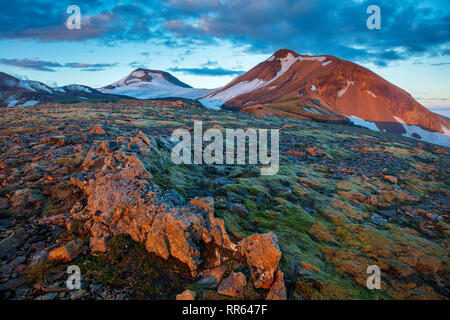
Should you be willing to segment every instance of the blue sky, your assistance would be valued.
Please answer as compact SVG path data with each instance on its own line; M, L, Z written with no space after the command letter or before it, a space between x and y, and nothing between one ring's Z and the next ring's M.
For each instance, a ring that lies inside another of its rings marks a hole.
M99 0L42 1L16 0L2 3L0 18L0 71L24 78L42 81L50 85L62 85L80 83L95 87L103 86L122 78L137 67L165 70L170 72L181 80L195 87L213 88L222 86L268 57L277 49L288 48L302 54L330 54L361 64L409 92L424 105L440 109L440 113L450 116L450 4L448 0L420 1L410 0L382 1L271 0L148 0L115 2ZM81 30L68 30L65 25L67 7L73 4L80 6L82 17ZM381 9L381 30L370 30L366 27L367 7L376 3Z

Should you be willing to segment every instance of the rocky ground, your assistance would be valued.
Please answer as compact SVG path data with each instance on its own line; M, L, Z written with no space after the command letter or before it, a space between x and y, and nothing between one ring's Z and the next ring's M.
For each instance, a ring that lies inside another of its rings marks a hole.
M0 299L7 299L242 299L449 299L448 225L449 191L448 149L392 135L373 132L362 128L292 119L208 110L190 101L123 101L112 103L45 104L33 107L0 109ZM194 120L203 120L203 128L280 128L280 172L274 176L261 176L257 165L175 165L170 161L171 135L174 129L184 127L192 130ZM70 264L79 266L82 274L82 289L70 290L66 288L67 268ZM381 290L369 290L366 286L368 265L378 265L381 269Z

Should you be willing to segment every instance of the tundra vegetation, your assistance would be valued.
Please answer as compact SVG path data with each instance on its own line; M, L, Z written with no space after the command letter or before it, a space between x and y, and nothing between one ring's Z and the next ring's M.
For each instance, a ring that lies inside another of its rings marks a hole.
M0 298L5 299L232 299L448 299L449 268L448 263L449 149L394 135L375 132L359 127L295 119L208 110L193 101L123 101L107 103L46 104L0 109ZM279 129L279 169L276 175L260 175L261 164L207 165L174 164L169 157L175 142L169 140L174 129L184 128L192 133L194 121L202 121L203 129ZM65 284L67 266L79 265L83 276L81 290L68 291ZM381 268L381 290L370 290L366 287L367 269L372 264Z

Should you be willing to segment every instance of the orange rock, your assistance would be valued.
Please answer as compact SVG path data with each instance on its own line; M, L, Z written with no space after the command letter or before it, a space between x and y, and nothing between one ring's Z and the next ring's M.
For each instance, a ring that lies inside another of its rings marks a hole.
M325 153L324 151L314 146L315 147L312 147L306 148L306 150L311 156L324 155Z
M306 152L299 151L293 150L288 150L286 153L286 155L291 155L297 157L306 156Z
M97 135L101 135L105 134L105 131L97 124L95 124L89 132L90 134Z
M276 273L275 279L266 298L266 300L287 300L286 291L284 280L284 275L282 271L278 269L277 275Z
M74 259L83 251L83 247L84 243L82 239L77 239L70 242L62 247L52 250L49 254L49 260L52 261L57 261L68 262Z
M243 273L239 272L238 273L232 272L227 278L223 280L218 289L218 293L224 295L233 296L231 297L236 297L242 293L244 287L245 287L247 283L245 275Z
M176 296L176 300L195 300L196 296L196 293L193 291L189 290L185 290L183 293L179 294Z
M104 238L97 238L91 237L90 240L90 248L92 252L97 252L95 251L102 252L106 252L107 247L106 244L106 239Z
M200 283L214 283L216 286L221 282L224 275L227 269L227 265L222 265L217 267L206 270L201 273L203 277L199 282Z
M395 184L397 184L398 180L398 178L394 176L390 175L384 175L383 179L384 177L384 179L389 181Z
M269 289L274 279L274 271L277 269L279 261L281 257L281 252L279 248L277 239L275 234L270 232L265 234L258 234L250 235L239 243L239 248L240 246L242 256L245 257L252 270L252 275L254 279L254 286L257 288L262 288Z

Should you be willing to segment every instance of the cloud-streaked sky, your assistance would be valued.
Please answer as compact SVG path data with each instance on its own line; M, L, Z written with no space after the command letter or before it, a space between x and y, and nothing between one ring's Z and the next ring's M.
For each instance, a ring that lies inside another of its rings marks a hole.
M99 0L33 0L2 1L0 19L0 71L25 78L41 81L50 85L80 83L95 87L104 86L125 76L134 69L140 67L165 70L194 87L220 87L267 58L279 48L289 48L301 54L329 54L361 64L409 92L424 105L441 109L447 116L450 108L450 2L446 0L379 0L342 0L147 0L118 2ZM79 5L82 16L81 30L70 30L64 25L68 16L66 10L69 5ZM374 4L381 8L381 30L370 30L366 27L367 7Z

